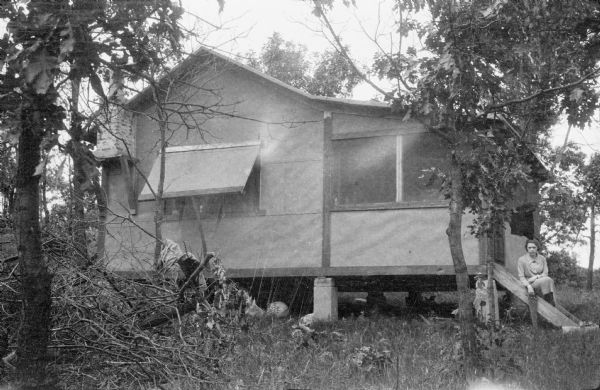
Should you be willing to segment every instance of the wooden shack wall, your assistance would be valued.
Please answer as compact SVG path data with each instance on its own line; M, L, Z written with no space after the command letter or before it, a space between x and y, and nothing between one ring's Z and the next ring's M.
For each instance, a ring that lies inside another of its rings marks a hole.
M406 266L418 268L433 266L453 266L446 231L449 220L447 203L441 201L438 207L431 207L415 203L378 210L336 210L332 212L331 233L331 267L354 266ZM426 132L424 126L414 120L404 121L397 118L377 118L340 113L334 113L333 118L333 138L342 138L354 136L382 135L387 134L406 135ZM467 265L480 265L478 240L469 233L467 227L473 218L466 214L463 219L463 249Z
M331 266L344 266L453 266L446 231L449 216L447 208L431 208L334 212L332 218L332 245ZM478 242L467 230L465 222L463 230L463 251L468 265L479 265Z
M308 106L304 98L291 96L290 92L276 88L245 72L232 68L199 80L205 90L219 91L219 106L214 108L227 115L217 115L211 118L197 118L202 125L202 135L195 129L191 131L175 124L176 131L170 135L169 146L202 144L239 143L250 141L260 141L260 197L259 212L251 215L226 216L219 221L216 216L202 220L209 250L217 252L227 268L296 267L317 267L321 265L323 141L323 113ZM109 223L109 235L106 252L114 269L126 270L150 266L153 249L153 239L132 224L117 217ZM137 116L136 132L138 167L147 176L158 155L158 134L156 122L147 117L153 115L152 107L147 106L144 115ZM194 215L184 215L181 220L167 220L163 225L163 237L172 239L192 252L200 253L201 243L197 222ZM150 232L154 231L154 201L138 202L137 213L133 218L135 224ZM109 208L127 213L120 205L125 194L125 179L120 175L111 175L109 185L112 191ZM215 103L214 96L200 93L189 101L194 104ZM137 174L136 197L144 186L144 181Z
M445 232L448 221L447 205L442 204L434 207L415 204L381 210L333 210L328 224L323 221L323 193L324 157L324 110L308 104L307 99L238 68L232 68L199 78L204 90L218 91L218 97L207 92L189 96L191 103L204 104L219 103L218 110L226 115L198 119L203 131L190 130L173 118L175 131L170 135L169 146L260 141L260 201L258 214L206 218L201 221L206 234L208 249L218 253L227 268L248 270L287 269L315 270L315 274L334 274L338 268L343 275L350 275L354 267L375 267L385 275L385 267L424 269L451 268L452 264ZM109 218L106 251L111 267L116 270L139 270L151 268L154 242L149 234L154 232L154 201L138 202L136 215L128 216L126 179L123 172L109 174L109 206L116 214ZM340 138L362 135L411 134L425 132L423 126L414 121L405 121L364 110L359 116L350 106L338 105L332 108L331 137ZM135 118L138 167L147 176L158 155L158 138L157 123L148 117L154 115L152 105L137 108L143 112ZM188 250L199 253L201 246L198 224L194 215L184 215L181 220L168 219L163 225L163 237L173 239ZM463 245L468 266L479 264L478 241L467 232L470 217L464 216ZM324 252L323 236L330 241L328 265L322 269ZM134 175L136 198L145 184L140 175Z

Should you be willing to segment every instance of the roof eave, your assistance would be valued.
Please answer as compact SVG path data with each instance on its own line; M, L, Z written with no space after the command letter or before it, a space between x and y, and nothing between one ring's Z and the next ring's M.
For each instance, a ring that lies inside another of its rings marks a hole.
M369 101L350 99L344 98L328 97L313 95L285 83L273 77L263 73L251 67L215 51L215 50L202 46L170 71L167 75L176 75L193 65L193 59L204 54L210 55L218 59L250 73L278 87L293 93L313 103L337 106L341 106L381 110L391 110L391 105L387 103L373 100ZM151 87L146 87L141 91L126 102L125 104L130 107L134 107L142 103L151 96ZM168 76L164 75L159 82L165 79Z

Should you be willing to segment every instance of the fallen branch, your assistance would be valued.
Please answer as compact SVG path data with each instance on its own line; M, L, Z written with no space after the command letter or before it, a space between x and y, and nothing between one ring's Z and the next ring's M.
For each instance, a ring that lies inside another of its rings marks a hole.
M171 308L167 311L158 313L151 318L138 325L140 328L144 330L152 328L163 324L173 319L195 310L196 306L196 302L185 302L183 303Z
M214 256L213 254L207 254L204 259L188 277L183 285L180 289L178 294L178 298L179 300L183 300L183 296L185 291L187 288L199 274L200 272L204 270L204 269L208 263Z

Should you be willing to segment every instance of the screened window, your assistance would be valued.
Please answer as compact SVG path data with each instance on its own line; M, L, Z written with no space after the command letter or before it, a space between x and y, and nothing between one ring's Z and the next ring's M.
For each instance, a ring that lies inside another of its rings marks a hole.
M446 151L443 145L435 136L425 133L400 136L383 136L334 140L333 145L333 196L335 205L349 205L376 204L400 202L440 202L443 198L440 193L441 178L435 171L444 168Z
M394 202L396 198L396 137L370 137L335 141L333 145L334 163L334 175L335 191L334 198L335 204L342 205L372 203L381 203Z
M439 201L443 199L440 189L442 182L440 171L444 169L447 164L446 159L447 149L440 138L431 134L425 133L423 134L414 134L402 136L402 160L401 164L402 174L402 201L410 202L415 201L430 202Z

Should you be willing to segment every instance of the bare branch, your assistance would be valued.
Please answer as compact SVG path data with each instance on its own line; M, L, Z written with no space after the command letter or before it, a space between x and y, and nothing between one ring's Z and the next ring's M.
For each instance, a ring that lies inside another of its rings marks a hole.
M318 0L313 0L315 7L318 11L321 18L332 36L335 43L334 47L338 53L342 54L352 67L354 71L358 74L360 78L380 93L387 99L393 99L393 95L386 91L378 85L373 82L365 73L360 70L354 61L349 55L348 52L342 43L341 39L334 29L326 15L321 5Z
M568 84L547 89L539 91L533 94L520 99L516 99L488 106L480 116L484 116L491 111L497 110L506 106L519 104L527 102L545 94L569 89L579 85L588 80L596 76L600 73L600 68L588 73L576 81Z

